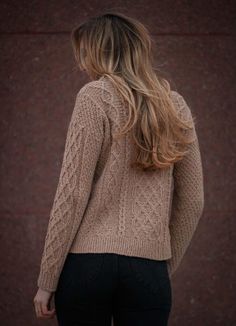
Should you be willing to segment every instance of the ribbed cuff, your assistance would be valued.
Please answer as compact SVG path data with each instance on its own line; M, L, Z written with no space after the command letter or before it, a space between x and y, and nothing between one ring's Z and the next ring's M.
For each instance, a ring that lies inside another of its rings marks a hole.
M55 292L57 287L57 279L55 279L55 276L48 275L44 274L40 274L38 278L37 283L38 287L44 290L51 292Z

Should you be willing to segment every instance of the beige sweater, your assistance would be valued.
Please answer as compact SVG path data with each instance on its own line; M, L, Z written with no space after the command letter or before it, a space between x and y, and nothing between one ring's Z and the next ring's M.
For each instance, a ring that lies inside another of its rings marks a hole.
M112 140L112 135L127 119L127 110L121 97L108 78L104 76L98 80L90 81L81 88L77 95L67 134L64 153L59 181L50 215L41 262L40 271L37 283L40 288L54 292L68 252L79 253L98 252L114 253L132 256L136 256L159 260L168 259L168 270L170 277L178 266L190 242L202 213L204 204L203 179L202 166L198 140L195 127L193 133L195 140L190 146L189 152L183 160L174 164L169 169L144 172L135 170L129 166L135 151L134 145L131 141L129 134L118 141ZM182 96L177 91L172 91L172 96L176 109L187 119L192 118L191 111Z

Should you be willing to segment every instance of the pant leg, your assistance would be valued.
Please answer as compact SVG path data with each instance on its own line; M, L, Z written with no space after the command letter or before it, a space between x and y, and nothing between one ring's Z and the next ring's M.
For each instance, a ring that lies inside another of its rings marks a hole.
M111 298L113 289L112 288L113 285L111 275L109 268L113 268L112 267L107 260L105 265L104 253L69 253L67 257L60 276L54 298L57 320L59 326L83 326L87 325L100 326L111 326L112 311Z
M151 325L167 326L172 304L172 295L171 284L167 268L166 260L160 260L160 261L136 257L120 255L118 259L119 277L119 281L114 301L113 312L114 326L132 326L130 325L141 326Z

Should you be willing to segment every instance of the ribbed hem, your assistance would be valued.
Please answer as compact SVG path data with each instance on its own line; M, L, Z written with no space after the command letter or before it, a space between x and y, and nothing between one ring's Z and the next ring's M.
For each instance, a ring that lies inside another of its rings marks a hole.
M128 239L124 237L103 237L98 238L92 237L83 238L79 237L76 238L69 251L69 252L74 253L115 253L128 256L133 256L140 257L157 260L166 260L171 258L172 256L170 244L168 241L164 242L152 241L142 240ZM57 277L53 274L48 273L44 273L41 271L38 278L37 283L38 287L44 290L51 292L55 292L57 287L58 280L60 275ZM170 266L168 263L168 271L170 276L172 274L170 270Z
M122 237L106 237L94 238L88 237L85 239L78 236L75 241L72 245L69 252L76 253L87 253L91 252L98 253L115 253L130 256L135 256L140 257L157 260L163 260L171 258L171 248L169 242L163 243L156 241L155 242L138 240Z

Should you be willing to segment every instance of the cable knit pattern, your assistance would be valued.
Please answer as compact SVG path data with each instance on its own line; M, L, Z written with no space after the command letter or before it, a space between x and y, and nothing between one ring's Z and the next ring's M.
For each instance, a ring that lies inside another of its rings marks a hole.
M167 259L168 263L168 270L170 277L177 268L191 240L202 212L204 204L203 181L202 165L196 129L191 130L189 136L194 138L194 142L189 145L189 151L183 160L174 164L169 169L144 172L131 168L130 163L134 160L136 147L131 138L129 133L119 140L114 140L113 135L128 119L128 110L118 91L107 77L103 76L98 80L89 82L81 88L76 97L75 104L67 134L64 153L58 185L50 214L37 284L42 289L55 292L61 272L68 253L108 252L159 260ZM171 96L180 115L187 119L192 119L191 111L184 99L178 92L172 91Z

